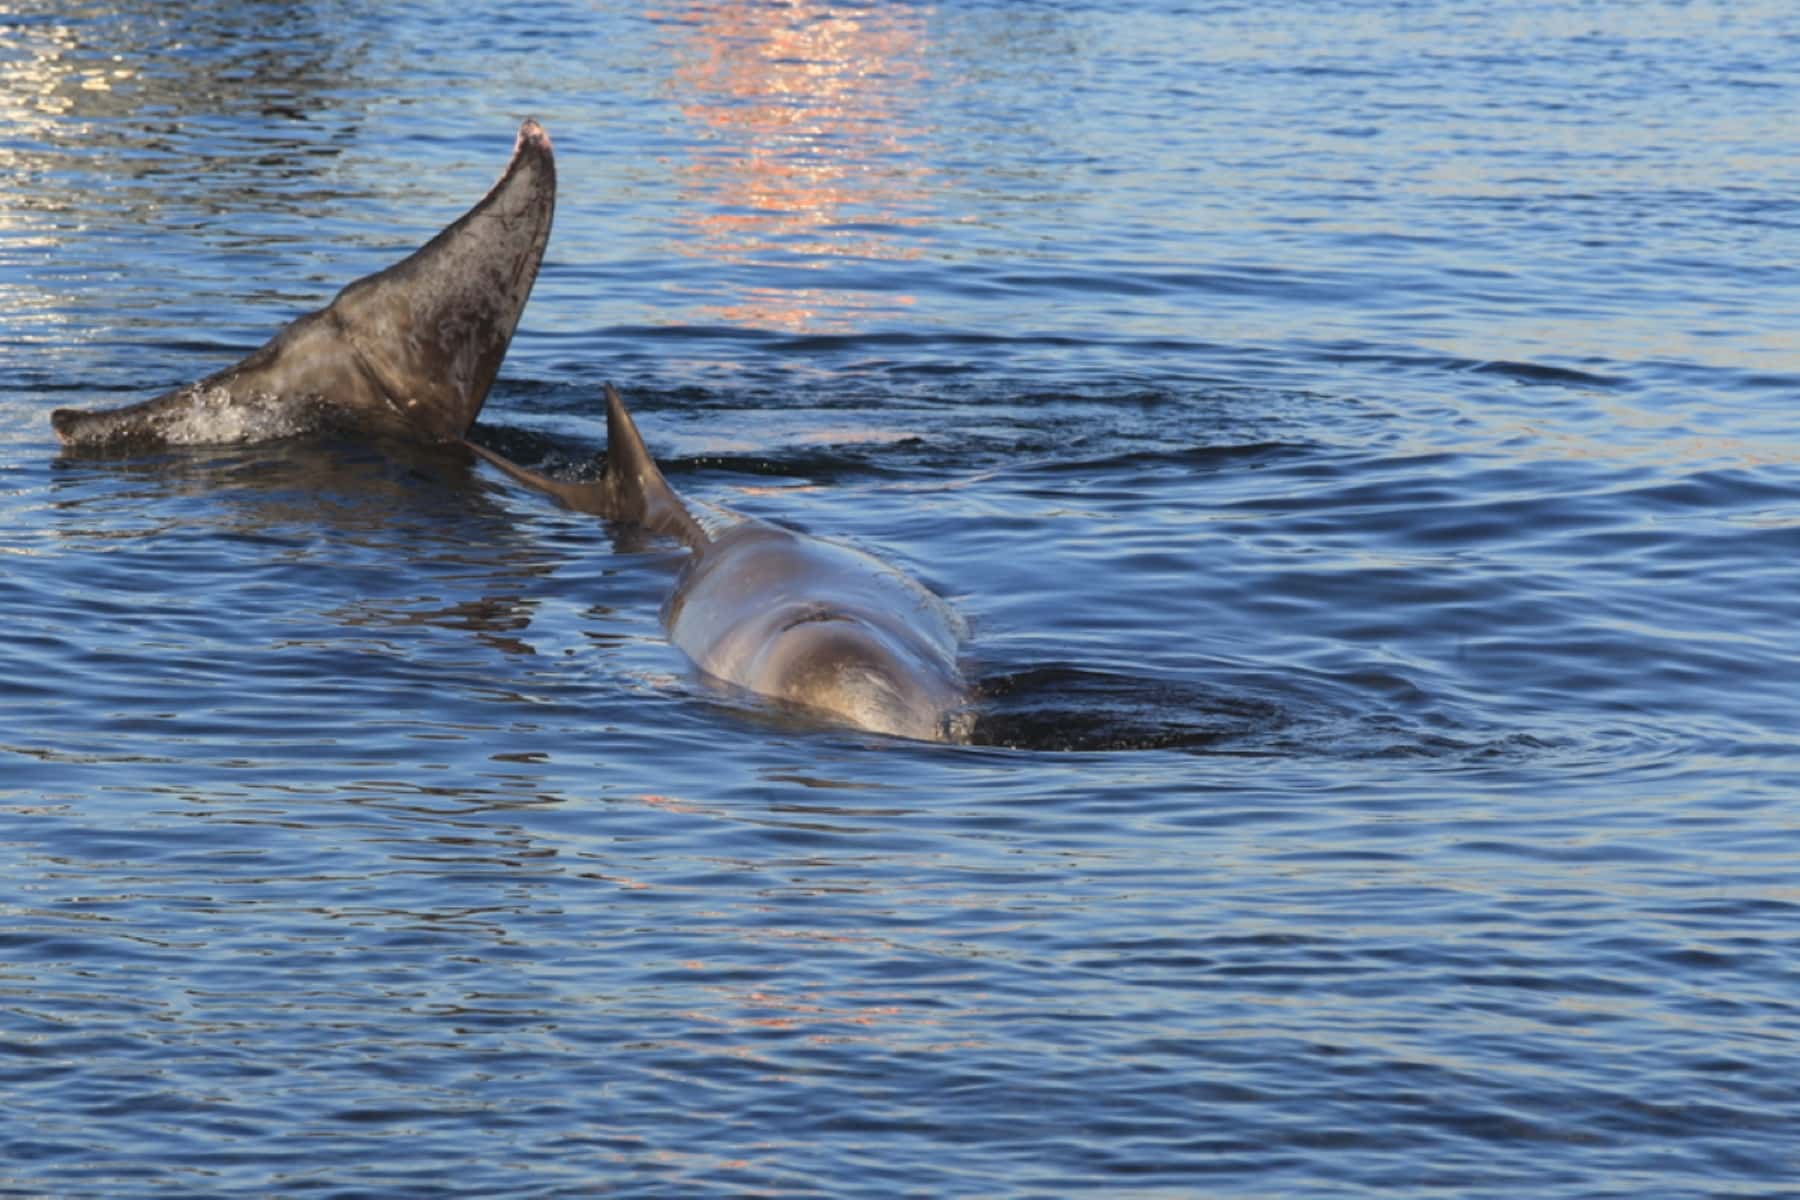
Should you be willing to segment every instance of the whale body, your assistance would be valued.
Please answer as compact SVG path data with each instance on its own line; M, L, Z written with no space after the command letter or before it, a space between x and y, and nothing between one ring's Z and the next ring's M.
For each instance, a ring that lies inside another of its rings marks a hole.
M58 409L50 416L56 434L69 447L126 452L170 444L245 443L329 431L423 442L454 442L470 428L499 370L537 275L550 231L555 195L554 158L549 136L535 120L526 120L519 131L504 173L481 201L405 260L348 285L323 309L301 316L244 360L192 384L137 404L106 411Z
M666 482L616 391L607 386L608 440L605 474L595 483L572 483L549 479L470 441L468 447L515 479L555 497L570 508L676 538L691 551L661 614L669 639L706 675L813 716L870 731L926 741L966 741L969 695L957 659L967 628L947 603L904 572L858 549L708 505L698 516Z

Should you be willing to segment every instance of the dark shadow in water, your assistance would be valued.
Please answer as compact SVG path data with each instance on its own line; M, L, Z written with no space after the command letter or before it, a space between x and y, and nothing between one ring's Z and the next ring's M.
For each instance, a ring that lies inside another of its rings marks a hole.
M971 744L1004 748L1069 752L1178 749L1224 753L1259 753L1255 742L1287 726L1291 720L1279 705L1254 697L1226 695L1189 684L1055 664L1038 666L984 678L977 686L976 715Z
M558 570L558 554L533 543L498 499L478 482L475 458L462 448L325 438L299 439L254 445L178 448L132 457L111 457L70 448L52 462L49 505L59 513L58 535L66 540L105 543L126 539L171 539L170 561L188 562L194 570L272 573L314 563L338 577L335 584L297 582L295 605L317 604L336 588L360 588L360 596L330 612L342 625L393 628L425 624L464 631L507 654L532 653L520 635L529 629L544 579Z
M1182 751L1195 754L1282 759L1324 757L1349 760L1440 760L1461 765L1500 765L1560 752L1565 744L1527 731L1484 729L1458 722L1442 705L1421 695L1417 712L1404 715L1385 708L1350 680L1255 678L1222 666L1206 683L1126 674L1058 662L991 674L977 682L971 745L1008 749L1056 752Z
M249 501L246 514L273 520L352 518L358 523L394 515L394 502L406 496L415 508L447 491L474 490L475 458L459 446L422 446L410 443L322 436L250 444L160 448L150 452L123 453L107 446L62 446L51 464L53 505L79 508L87 497L54 498L97 475L128 482L141 490L123 494L217 495Z

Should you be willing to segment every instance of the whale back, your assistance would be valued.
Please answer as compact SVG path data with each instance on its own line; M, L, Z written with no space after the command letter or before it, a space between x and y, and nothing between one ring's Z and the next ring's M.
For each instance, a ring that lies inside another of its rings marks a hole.
M897 568L858 549L759 521L746 520L720 533L690 559L663 612L670 639L708 676L776 700L863 729L921 740L962 741L966 690L956 661L965 626L946 602Z
M709 510L717 519L702 525L664 478L615 390L606 389L609 434L605 475L595 482L573 483L547 478L471 442L468 447L518 481L550 495L574 510L676 537L692 551L661 614L670 639L705 676L829 720L868 730L922 740L966 741L968 693L956 659L966 628L949 605L909 575L860 550L722 510Z

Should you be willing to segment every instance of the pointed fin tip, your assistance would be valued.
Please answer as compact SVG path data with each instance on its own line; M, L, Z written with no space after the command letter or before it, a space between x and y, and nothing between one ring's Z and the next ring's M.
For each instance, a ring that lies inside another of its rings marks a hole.
M515 145L515 157L528 146L541 151L547 155L553 156L554 152L550 136L545 128L534 117L527 117L520 126Z
M608 442L607 451L608 471L634 481L633 486L639 489L663 484L661 473L616 388L610 383L605 383L604 390L607 413Z

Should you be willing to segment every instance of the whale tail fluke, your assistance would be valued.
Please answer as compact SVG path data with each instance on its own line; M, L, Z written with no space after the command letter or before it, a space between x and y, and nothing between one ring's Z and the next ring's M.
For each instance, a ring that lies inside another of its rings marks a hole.
M495 379L532 290L550 234L555 194L554 156L547 132L533 119L522 124L508 168L480 202L405 260L343 288L327 310L368 371L422 441L451 441L461 438L473 424Z
M59 409L51 414L52 426L64 444L112 451L168 444L209 444L262 441L327 430L433 442L455 441L471 427L500 368L540 267L554 211L555 167L549 136L535 120L522 123L508 166L484 198L406 259L345 286L327 307L298 318L245 359L203 380L141 403L106 411Z

